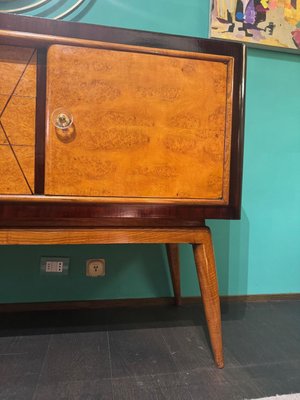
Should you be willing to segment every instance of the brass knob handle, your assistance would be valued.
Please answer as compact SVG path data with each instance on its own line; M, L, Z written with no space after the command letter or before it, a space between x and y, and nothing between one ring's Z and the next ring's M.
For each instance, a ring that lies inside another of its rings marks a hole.
M51 116L51 121L52 123L55 127L55 132L58 139L62 142L67 144L75 140L76 135L76 131L75 127L73 123L73 116L70 112L63 108L59 108L55 110L54 110Z
M70 128L73 124L73 116L70 112L63 108L59 108L55 110L54 110L52 114L51 119L52 122L56 128L62 130L66 130Z

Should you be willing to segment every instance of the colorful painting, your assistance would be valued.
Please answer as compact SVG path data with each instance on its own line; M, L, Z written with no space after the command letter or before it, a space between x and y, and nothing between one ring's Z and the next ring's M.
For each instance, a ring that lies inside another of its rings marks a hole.
M300 51L300 0L212 0L211 21L210 37L247 42L258 45L273 46L279 48L293 49Z

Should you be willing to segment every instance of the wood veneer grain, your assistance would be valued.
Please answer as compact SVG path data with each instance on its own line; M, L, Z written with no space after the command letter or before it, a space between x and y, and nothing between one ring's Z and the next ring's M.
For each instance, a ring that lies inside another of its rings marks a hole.
M152 228L130 228L122 229L118 228L110 229L109 228L103 229L50 229L0 229L0 243L9 245L26 244L30 245L43 244L107 244L119 243L121 244L132 243L201 243L207 240L207 228L186 229L172 228L167 229L163 228L156 229Z
M52 43L64 43L75 44L77 39L86 41L86 45L98 46L97 42L101 41L108 46L112 43L146 47L149 51L152 47L204 53L234 58L234 66L232 132L230 164L229 199L229 205L210 206L206 204L201 205L188 211L185 207L173 204L171 214L177 218L173 221L164 220L159 222L165 225L186 224L187 214L194 213L194 221L187 222L198 225L199 218L239 218L240 214L243 147L243 116L245 61L245 46L235 43L228 43L219 41L139 31L132 30L66 22L47 20L31 17L24 17L12 15L0 15L1 39L3 43L27 47L36 46L43 51ZM30 224L43 226L47 225L46 221L41 219L39 207L43 208L47 216L47 209L43 203L34 210L27 199L24 205L27 216L31 214L30 218L19 215L18 219L14 218L14 211L16 206L15 199L11 196L0 196L0 202L6 206L1 212L3 216L1 223L5 225L9 224L22 225ZM132 205L117 206L114 211L111 209L109 215L113 218L129 217L132 223L140 224L139 220L135 220L130 216L142 213L135 211L137 204L133 203ZM157 218L160 214L161 206L152 208L147 204L142 214L146 214L152 218ZM103 225L103 220L80 220L67 221L69 226L73 224L78 226L91 223ZM40 181L36 188L36 193L43 194L43 175L36 172L36 176ZM56 204L61 203L56 209L65 214L65 199L52 199ZM44 123L42 110L40 109L37 118L37 123L42 127ZM86 212L92 214L99 209L98 205L93 206L87 205ZM43 146L39 146L38 152L41 160L43 153ZM165 213L169 214L170 206L168 202L165 206ZM59 218L51 220L55 226L59 224ZM85 197L78 201L84 206L86 202ZM61 37L67 39L65 42L61 41ZM113 226L116 220L112 221Z
M1 177L0 190L0 195L4 194L19 195L33 193L34 183L34 157L35 135L35 116L36 112L35 107L36 85L36 55L34 49L11 46L0 45L0 131L0 144L5 145L1 148L0 173Z
M218 286L215 263L214 253L211 235L208 229L201 241L193 245L194 255L198 277L208 328L210 339L215 361L218 368L224 368L224 362L222 340L221 313Z
M63 46L53 46L48 50L47 85L47 103L48 125L46 153L46 194L57 195L116 197L125 202L134 197L141 202L146 198L174 199L226 203L228 199L231 120L231 100L232 60L204 54L178 52L156 49L150 50L156 55L143 53L127 51L125 46L121 46L122 51L101 50ZM50 122L52 112L60 106L73 113L74 127L68 138Z

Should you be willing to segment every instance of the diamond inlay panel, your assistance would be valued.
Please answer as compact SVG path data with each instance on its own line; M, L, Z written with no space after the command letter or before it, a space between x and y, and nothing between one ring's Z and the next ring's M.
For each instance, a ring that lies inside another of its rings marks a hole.
M37 60L36 53L34 53L29 64L28 65L16 89L14 94L18 96L22 96L31 97L35 98L36 94L36 66Z
M8 144L7 141L6 137L3 130L2 129L0 125L0 145L4 144Z
M9 98L9 96L7 95L1 95L0 93L0 117L1 115L4 110L4 108Z
M0 182L0 193L5 194L14 194L18 193L23 194L31 194L30 190L23 175L22 171L19 166L11 148L8 144L0 144L0 175L1 173ZM0 138L2 139L4 135L2 128L0 126Z
M0 174L2 178L0 184L0 194L29 194L33 193L34 186L35 140L35 117L36 95L36 54L35 49L0 45L0 158Z
M11 95L17 84L19 80L24 72L29 61L32 55L34 50L31 48L26 48L9 46L1 45L0 48L0 94L6 94Z
M3 125L5 131L9 139L11 144L16 145L34 145L35 139L35 98L25 97L19 97L14 95L11 99L6 108L2 116L1 121Z
M33 146L13 146L14 151L17 158L20 164L24 174L26 177L28 183L32 191L34 190L34 167L35 147Z

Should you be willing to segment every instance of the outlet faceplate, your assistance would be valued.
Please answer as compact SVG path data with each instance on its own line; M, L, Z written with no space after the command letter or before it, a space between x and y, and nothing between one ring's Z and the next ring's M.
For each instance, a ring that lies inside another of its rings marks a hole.
M105 260L103 259L88 259L86 263L86 276L93 277L98 277L105 276Z
M70 260L69 258L53 257L41 257L40 266L40 272L43 274L54 274L67 275L69 270L69 266Z

